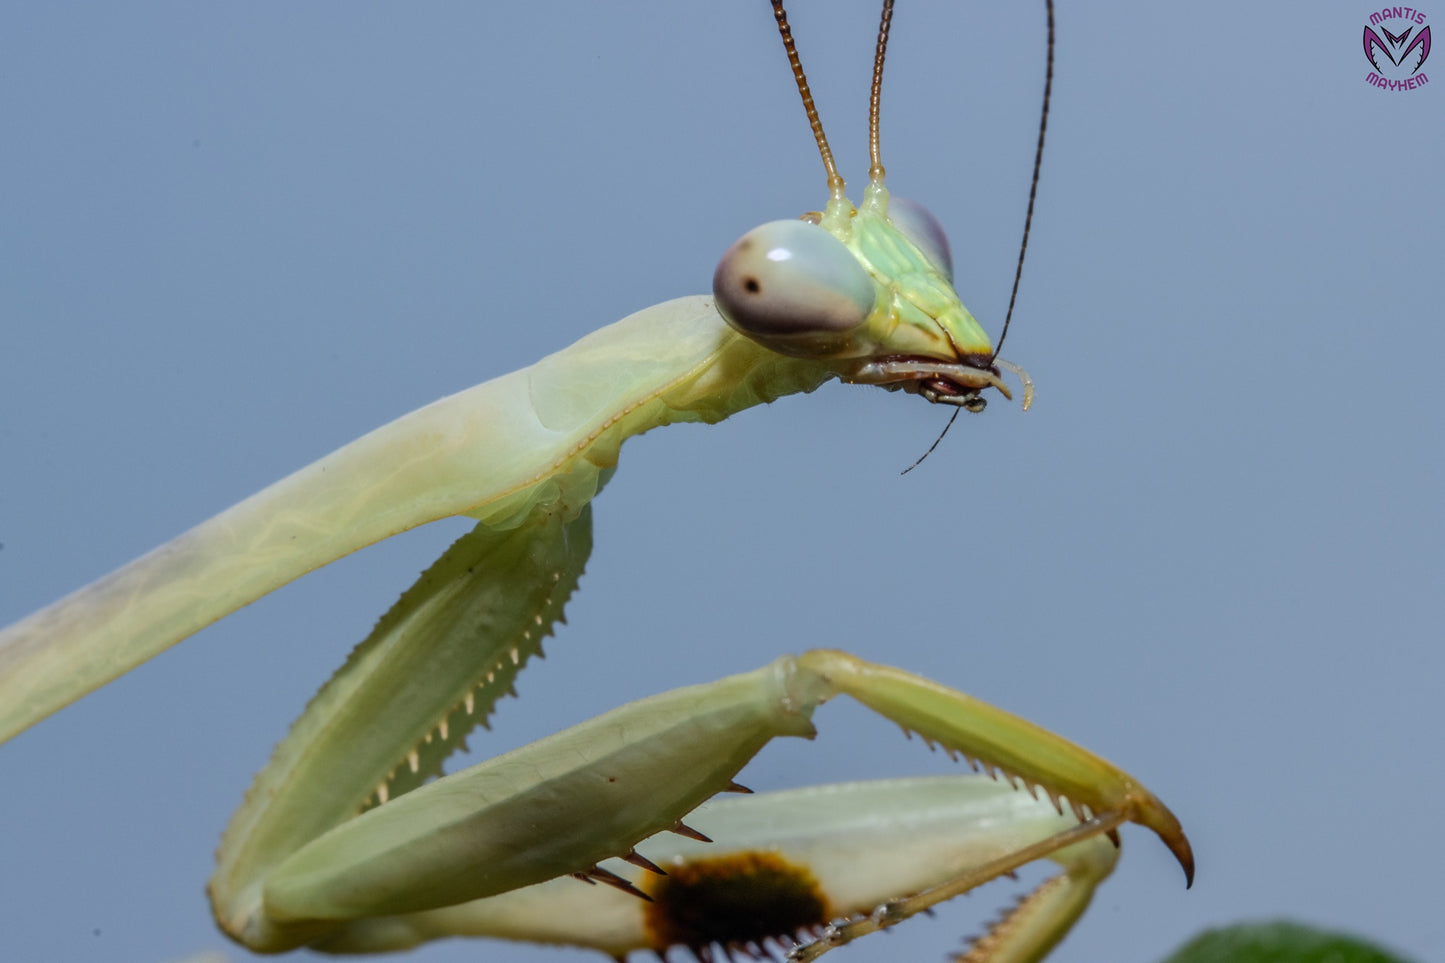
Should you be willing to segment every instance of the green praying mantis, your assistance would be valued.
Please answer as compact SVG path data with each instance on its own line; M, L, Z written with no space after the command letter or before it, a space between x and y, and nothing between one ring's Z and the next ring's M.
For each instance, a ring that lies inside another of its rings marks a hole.
M1066 869L975 948L978 959L1039 959L1062 936L1116 860L1114 831L1127 820L1155 829L1191 871L1189 847L1171 814L1126 773L1034 726L922 678L821 649L738 676L641 701L495 760L433 781L471 727L484 720L559 615L590 551L590 500L607 480L626 437L670 421L709 420L835 379L910 391L930 401L977 409L987 388L1005 391L991 342L953 294L947 257L927 214L890 202L875 151L875 175L856 208L833 172L827 207L809 220L777 222L747 236L721 262L712 297L679 299L641 312L523 370L438 402L366 436L0 636L0 716L7 737L254 598L345 553L435 518L465 514L480 523L409 591L295 725L228 828L209 892L221 927L248 947L270 951L306 946L337 952L395 948L446 935L490 935L592 946L617 956L637 948L743 946L821 932L805 957L892 923L1027 862L1050 856ZM904 727L1006 776L838 786L721 801L700 810L773 735L810 735L812 708L845 693ZM772 919L750 903L729 911L720 882L739 880L785 912ZM710 907L700 920L673 912L686 895Z

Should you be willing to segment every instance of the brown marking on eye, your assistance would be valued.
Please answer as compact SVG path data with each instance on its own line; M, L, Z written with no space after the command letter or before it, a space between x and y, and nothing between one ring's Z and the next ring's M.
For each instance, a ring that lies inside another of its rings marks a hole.
M746 291L753 294L758 294L761 290L761 282L755 277L749 276L743 279L743 286Z
M710 957L709 946L738 947L757 946L765 939L796 938L827 923L832 917L817 880L807 868L791 863L775 853L748 851L724 857L701 859L666 866L667 876L647 879L643 885L653 902L644 906L644 923L652 948L662 954L671 946L684 945L700 958Z

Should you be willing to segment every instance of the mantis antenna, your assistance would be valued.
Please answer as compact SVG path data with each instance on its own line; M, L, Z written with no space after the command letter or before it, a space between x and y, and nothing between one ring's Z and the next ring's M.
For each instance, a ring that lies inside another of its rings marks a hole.
M880 139L880 109L882 76L886 49L894 4L894 0L885 0L882 10L874 64L873 78L870 91L869 132L870 165L869 172L870 182L877 184L883 181L886 172L881 162Z
M1004 325L994 352L994 362L1002 346L1008 330L1019 287L1035 203L1044 146L1052 83L1054 59L1055 29L1053 0L1046 0L1047 28L1046 76L1032 177L1018 261ZM1016 366L1008 365L1016 374L1020 374ZM881 53L879 68L881 72Z
M1023 411L1031 405L1034 384L1025 371L1016 365L998 358L1009 328L1018 293L1035 204L1045 140L1053 74L1055 38L1054 0L1046 0L1047 32L1046 76L1034 162L1025 220L1016 269L1005 319L991 362L1010 371L1022 379L1024 387ZM870 112L870 146L872 161L870 176L881 179L883 171L878 154L878 106L883 57L893 0L885 0L882 24L880 28L879 47L875 60L875 71ZM920 457L900 474L907 474L923 462L938 446L958 416L959 410L955 409L939 436Z
M838 170L819 117L811 91L796 48L782 0L772 0L775 18L800 95L826 171L831 202L841 202L845 200L845 183ZM886 6L892 7L892 0L887 0Z
M1052 85L1055 33L1053 1L1046 0L1047 22L1046 79L1030 189L1019 255L1004 324L989 361L1021 377L1024 387L1023 409L1027 410L1033 399L1033 382L1020 367L997 358L1008 331L1017 298L1036 199ZM830 196L829 211L837 210L846 205L844 178L840 175L825 133L789 26L783 0L771 0L775 18L804 108L826 171ZM883 0L870 92L869 116L870 188L881 188L885 175L880 146L881 83L895 0ZM951 428L959 413L957 407L938 436L925 452L900 474L907 474L923 462L938 446Z
M844 196L845 184L838 170L819 117L796 47L787 18L783 0L772 0L774 14L806 113L826 171L831 199L838 200ZM885 174L881 159L879 127L882 73L894 5L894 0L884 0L875 55L873 77L870 93L869 136L870 161L869 176L871 184L881 184Z

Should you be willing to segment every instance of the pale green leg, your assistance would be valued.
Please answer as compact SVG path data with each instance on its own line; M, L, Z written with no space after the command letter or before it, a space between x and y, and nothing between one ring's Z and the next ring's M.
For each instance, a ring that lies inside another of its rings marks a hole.
M812 710L838 693L848 694L932 742L1043 790L1056 804L1086 820L974 869L914 899L888 903L870 919L839 928L829 945L899 921L944 897L1075 843L1085 843L1129 820L1154 828L1190 870L1188 845L1169 811L1126 773L1045 730L929 680L837 652L820 650L782 659L753 672L652 697L413 791L326 833L280 863L263 881L264 927L314 940L349 919L416 912L501 893L562 875L591 872L600 860L630 853L641 840L672 827L710 796L730 788L735 774L775 735L812 735ZM1009 946L1051 945L1087 902L1087 893L1107 869L1096 853L1080 863L1076 892L1042 896Z
M583 946L619 959L638 949L664 953L676 944L701 949L711 932L698 933L693 944L672 942L657 921L672 912L674 927L689 925L705 892L677 900L669 887L695 867L774 859L812 881L828 917L795 917L790 935L733 932L733 946L745 956L791 944L791 935L838 917L866 916L898 894L934 887L1008 852L1048 838L1077 824L1071 814L1059 816L1051 805L983 776L935 776L820 786L712 800L688 816L688 824L715 840L708 843L664 832L643 842L636 851L673 875L664 877L617 859L601 865L658 901L649 903L618 889L561 878L485 899L408 915L355 920L313 949L331 953L395 952L446 937L480 937ZM1117 862L1118 848L1106 837L1097 837L1051 855L1067 872L1047 880L959 958L959 962L1040 960L1084 911L1095 887ZM759 906L720 905L714 921L776 912L777 883L757 887ZM678 920L672 906L684 903L689 918Z
M258 776L224 833L209 891L216 919L230 935L256 950L277 950L304 944L335 926L276 927L261 907L261 886L276 866L314 839L381 802L400 796L441 774L446 757L465 746L465 737L478 725L485 725L497 699L509 693L520 670L541 648L578 581L591 549L591 509L588 505L570 522L557 514L502 533L480 526L457 541L397 602L308 705Z
M1047 730L965 694L898 669L868 663L844 653L818 649L798 658L831 691L847 694L906 728L1035 793L1041 790L1060 810L1068 806L1080 824L967 871L952 881L882 905L866 918L830 928L819 940L792 954L793 960L810 961L835 947L894 924L1044 856L1056 859L1069 871L1059 883L1046 884L989 934L993 951L962 957L970 963L986 960L1038 961L1059 941L1086 907L1098 882L1111 871L1114 861L1101 847L1114 845L1117 827L1131 821L1154 830L1177 857L1190 883L1193 875L1193 853L1176 817L1156 797L1121 769Z
M1050 878L1036 888L963 953L954 957L954 963L1038 963L1061 941L1089 906L1096 888L1113 870L1119 855L1119 846L1106 835L1097 835L1053 853L1049 856L1066 871Z

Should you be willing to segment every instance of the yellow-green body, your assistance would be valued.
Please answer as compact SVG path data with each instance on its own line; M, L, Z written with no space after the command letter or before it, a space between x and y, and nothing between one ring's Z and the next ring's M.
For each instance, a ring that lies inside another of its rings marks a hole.
M625 437L673 421L717 421L743 408L820 384L831 372L762 350L726 326L704 296L668 302L615 323L522 370L488 381L405 415L308 466L60 602L4 630L0 652L0 740L15 733L236 609L313 569L382 539L447 516L471 515L498 531L516 527L540 512L574 516L599 491Z
M209 893L221 928L255 950L276 951L309 944L334 951L369 950L457 932L564 939L617 952L611 889L596 912L575 912L560 929L484 897L535 905L530 887L621 855L673 825L722 788L763 744L779 735L811 735L811 709L837 694L849 694L911 730L1043 790L1020 814L1000 789L961 790L996 807L1013 833L971 832L960 856L923 865L899 863L899 836L917 831L907 797L891 800L901 817L853 871L887 886L905 864L910 885L896 892L829 877L830 905L845 917L891 897L947 885L965 865L985 879L1019 865L1010 852L1059 857L1076 879L1066 906L1014 942L1025 960L1047 951L1114 861L1103 833L1129 818L1158 830L1188 867L1188 848L1172 816L1128 776L1061 739L952 690L839 653L815 652L742 676L647 700L492 761L428 784L536 652L576 584L591 547L590 502L610 477L625 438L676 421L711 421L837 377L895 387L899 369L921 366L978 387L1000 384L976 359L989 357L987 340L938 270L888 224L881 185L857 214L829 210L877 290L862 339L871 349L822 359L782 356L729 327L706 296L679 299L642 311L532 365L433 403L360 438L116 572L0 633L0 734L9 736L260 595L359 547L438 518L466 514L479 522L399 602L310 704L255 783L224 836ZM797 818L797 800L735 802L760 819ZM815 830L846 834L847 808L806 818ZM1081 863L1060 849L1074 843L1095 847Z
M681 298L638 312L522 369L432 403L356 440L100 580L0 632L0 742L253 600L355 550L436 519L463 515L477 522L396 604L315 697L260 774L223 835L208 895L219 926L254 951L378 952L455 934L574 943L614 954L718 943L750 950L811 933L821 938L799 952L807 959L1042 857L1065 868L1010 913L966 959L1038 961L1078 917L1116 860L1117 828L1132 821L1157 832L1191 876L1193 855L1175 817L1129 774L1054 734L934 681L833 650L815 649L736 675L643 699L499 757L444 776L443 763L486 718L559 619L591 553L591 502L611 476L626 438L675 421L712 421L838 377L979 411L983 389L1003 387L990 341L956 296L948 265L890 218L880 166L856 209L836 182L823 213L750 231L722 260L712 296ZM760 748L777 736L813 736L812 711L842 694L991 774L934 781L855 784L712 803ZM808 910L764 932L747 928L766 900L702 928L667 914L667 886L720 859L731 879L765 865L756 887L806 889ZM738 291L784 296L815 256L826 262L814 286L831 314L781 326ZM702 844L683 818L704 823L720 844Z

